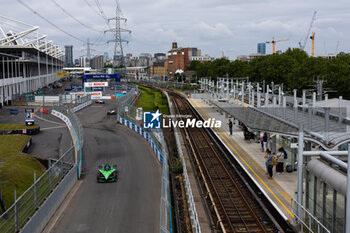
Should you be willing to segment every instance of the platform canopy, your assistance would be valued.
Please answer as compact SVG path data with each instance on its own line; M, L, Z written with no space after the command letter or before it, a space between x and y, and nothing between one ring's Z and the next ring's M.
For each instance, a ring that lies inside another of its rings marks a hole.
M317 143L327 150L332 149L342 144L350 141L349 124L347 120L340 122L330 114L326 117L327 113L324 111L332 112L340 110L338 109L334 109L316 108L310 109L310 114L307 107L307 109L287 107L286 108L280 107L273 108L269 106L259 108L251 106L243 106L237 103L231 103L215 101L211 102L250 128L258 131L265 132L275 133L297 138L300 125L303 125L306 139ZM346 109L342 111L346 112Z

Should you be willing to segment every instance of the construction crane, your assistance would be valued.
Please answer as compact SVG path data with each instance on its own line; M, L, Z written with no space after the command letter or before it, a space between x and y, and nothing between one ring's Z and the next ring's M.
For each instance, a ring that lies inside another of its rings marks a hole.
M274 36L272 39L272 41L266 41L266 43L271 43L273 47L273 54L275 54L275 44L278 42L288 41L289 39L290 38L279 40L274 40Z
M315 22L315 17L317 12L315 10L312 18L312 19L310 23L306 37L303 43L300 40L299 45L299 46L301 50L304 50L307 42L307 40L309 37L314 20Z
M315 33L314 31L311 37L310 35L310 39L312 40L312 47L311 52L311 56L314 57L314 47L315 37Z
M232 52L236 51L234 50L222 50L222 58L225 58L225 53Z

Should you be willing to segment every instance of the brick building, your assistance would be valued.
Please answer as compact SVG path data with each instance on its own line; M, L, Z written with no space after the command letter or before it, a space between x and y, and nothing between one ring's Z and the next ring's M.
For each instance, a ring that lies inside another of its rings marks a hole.
M162 77L162 78L168 75L168 61L156 61L158 62L154 62L152 66L150 66L150 76L153 77Z
M188 54L189 50L189 48L178 48L177 43L178 42L173 42L172 44L172 48L169 52L168 50L168 75L170 76L174 76L176 71L179 70L185 71L187 67L190 63Z

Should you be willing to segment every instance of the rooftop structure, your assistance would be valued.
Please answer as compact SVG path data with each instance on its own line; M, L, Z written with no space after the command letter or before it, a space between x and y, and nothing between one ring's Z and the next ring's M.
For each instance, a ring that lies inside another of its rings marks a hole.
M58 80L57 73L61 73L64 62L64 53L52 41L47 39L47 36L38 32L39 26L34 26L2 16L0 16L0 61L3 65L0 65L0 80L0 107L9 104L18 96L25 93L37 91L38 89Z

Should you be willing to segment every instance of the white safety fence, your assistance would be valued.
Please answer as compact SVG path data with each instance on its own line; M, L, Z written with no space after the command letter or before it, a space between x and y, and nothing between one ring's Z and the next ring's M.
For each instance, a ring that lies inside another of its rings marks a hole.
M322 233L327 232L325 233L330 233L331 231L329 230L315 217L302 205L299 203L293 198L291 200L291 211L294 215L295 216L294 220L294 224L296 227L298 221L300 228L300 232L304 232L303 231L304 228L308 230L309 232L314 233ZM302 219L298 216L297 211L298 207L299 208L303 211L302 212L303 219Z

